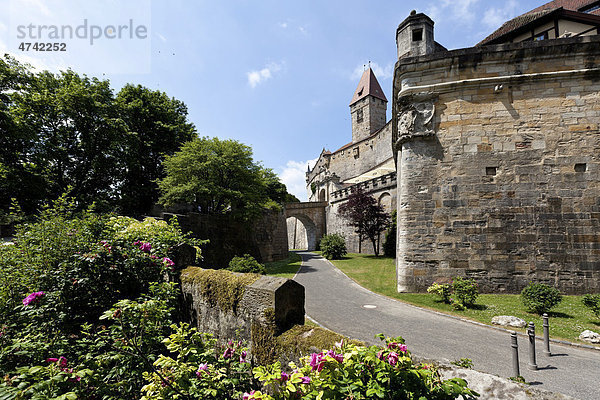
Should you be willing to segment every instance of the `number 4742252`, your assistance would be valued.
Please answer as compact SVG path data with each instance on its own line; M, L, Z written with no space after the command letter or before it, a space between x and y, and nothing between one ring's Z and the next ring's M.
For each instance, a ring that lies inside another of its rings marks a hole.
M24 51L66 51L66 43L39 42L21 42L18 48L19 50Z

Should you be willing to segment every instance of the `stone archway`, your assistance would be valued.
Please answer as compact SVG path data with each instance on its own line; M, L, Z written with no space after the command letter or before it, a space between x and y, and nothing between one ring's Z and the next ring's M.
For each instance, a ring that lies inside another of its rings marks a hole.
M306 231L307 243L308 250L316 250L318 242L326 232L325 221L325 207L327 206L327 202L306 202L302 203L289 203L285 205L285 219L293 217L297 218L304 226Z

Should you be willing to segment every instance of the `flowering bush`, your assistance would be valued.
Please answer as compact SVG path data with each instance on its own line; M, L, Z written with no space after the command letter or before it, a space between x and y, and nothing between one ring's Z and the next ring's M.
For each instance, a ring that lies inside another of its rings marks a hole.
M467 400L475 398L479 395L467 387L466 381L459 379L442 380L435 367L428 365L414 365L402 338L385 338L385 344L383 348L376 346L364 347L342 342L337 349L312 354L303 358L300 366L290 363L290 373L283 371L279 363L256 367L253 372L265 387L264 391L247 392L243 399L344 399L348 398L357 399L379 398L398 399L416 399L423 398L432 400L453 399L460 397ZM383 341L384 335L378 335Z

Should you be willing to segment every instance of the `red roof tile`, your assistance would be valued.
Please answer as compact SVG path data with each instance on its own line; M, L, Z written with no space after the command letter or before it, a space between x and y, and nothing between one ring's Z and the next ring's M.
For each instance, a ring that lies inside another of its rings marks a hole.
M378 98L387 102L387 100L382 89L377 80L370 66L367 70L365 70L360 80L357 88L350 104L351 105L363 98L369 95Z

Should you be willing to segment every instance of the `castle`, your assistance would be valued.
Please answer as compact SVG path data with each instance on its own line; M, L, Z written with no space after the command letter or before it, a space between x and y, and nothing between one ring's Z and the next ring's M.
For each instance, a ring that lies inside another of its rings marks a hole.
M398 60L394 71L391 119L386 119L387 100L371 68L365 71L349 106L352 119L352 141L333 152L323 150L315 166L306 173L310 200L325 206L325 231L344 233L350 251L368 251L370 246L359 243L355 234L336 213L354 186L361 186L389 211L397 209L397 282L399 291L422 291L434 281L444 281L458 275L475 278L483 291L517 292L530 281L547 282L567 293L600 292L600 54L600 1L555 0L509 21L474 47L449 51L434 40L434 23L428 16L414 11L399 25L396 34Z

